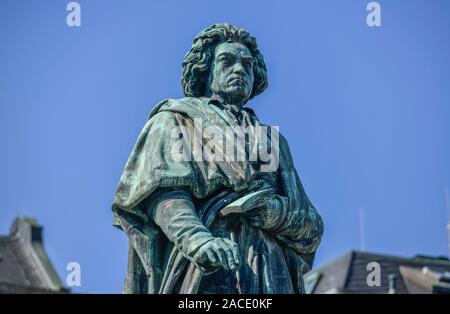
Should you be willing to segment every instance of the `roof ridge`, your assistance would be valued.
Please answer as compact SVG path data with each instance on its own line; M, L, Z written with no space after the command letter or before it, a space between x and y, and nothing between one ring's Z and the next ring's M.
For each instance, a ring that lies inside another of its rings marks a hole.
M437 258L431 256L428 258L424 256L425 257L417 256L417 255L410 257L397 256L389 254L383 253L378 253L362 251L354 250L355 251L350 251L355 253L355 255L370 256L392 260L398 261L402 261L410 263L412 262L416 262L420 263L421 261L425 261L428 263L436 264L441 265L450 265L450 260L445 260Z

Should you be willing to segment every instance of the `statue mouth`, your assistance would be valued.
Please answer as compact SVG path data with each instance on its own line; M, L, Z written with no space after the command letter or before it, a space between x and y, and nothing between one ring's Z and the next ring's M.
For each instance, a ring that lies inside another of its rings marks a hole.
M246 81L241 77L232 77L231 79L230 77L229 84L232 85L246 85Z

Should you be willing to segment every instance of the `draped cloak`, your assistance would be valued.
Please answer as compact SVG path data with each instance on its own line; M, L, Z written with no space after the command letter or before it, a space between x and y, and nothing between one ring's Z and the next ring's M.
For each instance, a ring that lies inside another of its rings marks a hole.
M171 152L176 140L170 132L179 125L194 128L194 119L201 119L204 128L210 125L231 126L246 124L260 126L259 122L253 111L247 108L242 109L244 123L228 111L212 103L210 98L195 98L190 97L181 99L165 99L154 107L136 142L120 179L113 203L113 225L126 232L129 240L128 269L123 293L177 293L214 292L213 281L231 277L241 281L236 290L224 292L263 293L304 293L303 274L310 269L323 232L323 221L304 191L294 165L286 139L279 134L279 167L271 173L261 173L257 163L249 161L208 161L202 160L174 161ZM240 225L238 243L244 256L248 272L243 271L237 276L222 269L214 274L208 274L168 239L148 214L148 204L161 190L186 190L191 196L199 217L215 236L227 237L226 225L235 220ZM274 234L252 227L241 217L222 221L217 212L227 204L249 192L266 188L272 188L287 200L288 223L284 234ZM270 276L272 272L276 273L275 277Z

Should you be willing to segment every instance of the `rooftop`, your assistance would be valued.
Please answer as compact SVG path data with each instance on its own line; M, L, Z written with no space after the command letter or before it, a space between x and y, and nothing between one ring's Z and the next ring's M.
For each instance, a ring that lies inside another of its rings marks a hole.
M68 291L63 285L44 249L42 234L43 229L34 218L26 217L19 217L15 219L8 236L0 236L0 293L67 293Z
M400 257L359 251L350 251L342 256L306 274L305 279L306 288L308 293L318 294L323 293L367 293L374 294L397 293L401 294L418 293L450 293L450 284L449 280L450 270L450 260L445 257L434 257L418 255L411 258ZM367 283L367 277L374 270L367 266L372 262L377 262L380 266L380 285L370 286Z

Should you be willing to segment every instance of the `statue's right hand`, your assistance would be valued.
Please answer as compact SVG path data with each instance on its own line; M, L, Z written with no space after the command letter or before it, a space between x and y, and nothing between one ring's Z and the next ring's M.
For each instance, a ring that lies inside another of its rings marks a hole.
M213 267L222 267L228 270L234 271L238 269L240 265L240 257L238 245L234 242L229 239L217 237L212 240L207 242L201 246L195 254L193 258L198 264Z

